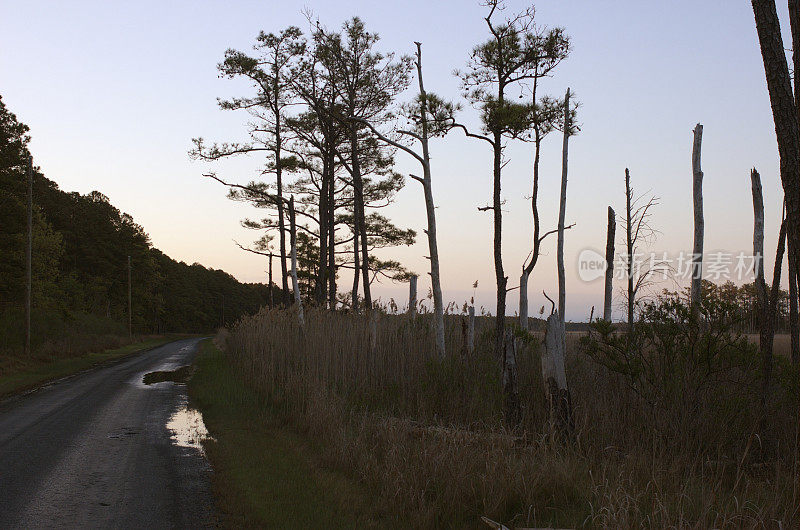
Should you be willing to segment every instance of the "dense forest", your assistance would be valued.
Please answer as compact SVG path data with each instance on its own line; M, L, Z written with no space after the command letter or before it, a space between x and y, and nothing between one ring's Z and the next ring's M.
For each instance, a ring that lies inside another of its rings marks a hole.
M171 332L204 332L257 310L269 301L269 287L264 284L243 284L224 271L175 261L152 246L148 234L128 214L118 211L101 192L95 191L85 195L60 190L57 184L38 171L34 161L33 177L32 323L34 347L63 334L127 334L128 307L128 255L131 261L132 327L135 334ZM0 98L0 263L0 351L16 351L23 343L26 260L27 216L26 211L29 128L19 121Z

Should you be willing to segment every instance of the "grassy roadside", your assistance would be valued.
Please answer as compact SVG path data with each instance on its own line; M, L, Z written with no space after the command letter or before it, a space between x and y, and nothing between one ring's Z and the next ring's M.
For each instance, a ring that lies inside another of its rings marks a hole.
M400 526L375 508L379 502L349 477L324 469L320 462L318 446L284 426L272 416L264 399L245 387L232 371L219 349L208 339L202 342L201 352L196 359L197 370L189 383L189 394L193 404L201 410L206 425L214 440L205 443L206 452L214 470L214 492L227 527L307 528L383 528Z
M122 347L98 352L94 352L72 357L60 358L37 357L14 364L0 375L0 399L41 385L47 382L61 378L90 368L99 364L139 353L143 351L183 337L185 335L166 335L151 338L138 342L132 343Z

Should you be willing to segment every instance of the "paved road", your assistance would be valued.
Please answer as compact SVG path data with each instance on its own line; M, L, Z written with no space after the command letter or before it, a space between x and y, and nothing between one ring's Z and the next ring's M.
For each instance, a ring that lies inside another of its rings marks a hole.
M210 467L197 449L176 446L166 425L173 414L186 405L186 387L169 382L146 385L142 383L143 374L158 370L171 370L190 363L197 349L199 338L173 342L115 364L63 380L18 399L0 405L0 528L193 528L213 526L213 503L209 485Z

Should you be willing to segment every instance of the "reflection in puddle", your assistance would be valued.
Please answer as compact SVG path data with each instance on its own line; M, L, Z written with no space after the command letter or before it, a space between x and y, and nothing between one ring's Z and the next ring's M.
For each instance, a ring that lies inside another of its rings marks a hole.
M142 382L146 385L163 382L171 382L185 384L193 372L193 367L189 365L170 371L157 371L148 373L143 376Z
M213 440L205 426L201 414L198 410L184 406L174 413L167 422L166 426L172 433L171 437L174 444L180 447L185 447L194 448L203 453L202 442L206 440Z

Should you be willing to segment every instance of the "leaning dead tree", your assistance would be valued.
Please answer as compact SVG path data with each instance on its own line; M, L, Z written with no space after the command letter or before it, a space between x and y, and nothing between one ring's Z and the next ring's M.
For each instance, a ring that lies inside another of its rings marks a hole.
M612 207L608 206L607 240L605 257L606 265L604 291L604 307L603 318L607 321L611 321L612 315L613 281L613 266L615 250L616 224L616 215Z
M692 274L690 296L690 300L693 316L697 318L701 296L702 267L704 239L703 197L702 190L703 173L701 169L701 147L703 126L698 123L693 131L694 137L692 155L694 222L694 235L692 265Z
M790 244L788 256L789 296L789 325L791 349L791 358L795 364L800 364L800 318L798 307L800 293L798 293L798 276L800 269L796 261L797 257ZM793 71L800 72L800 3L796 0L789 0L788 4L792 39L792 49ZM797 118L800 120L800 75L793 75L793 87ZM797 253L800 255L800 248Z
M799 107L793 90L778 16L774 0L751 0L764 68L775 128L780 160L780 173L786 204L787 232L787 244L790 260L794 267L789 276L793 274L797 277L800 272L800 120L798 120ZM800 34L797 6L790 3L790 21L793 25L792 32L794 51L800 47ZM800 58L794 55L795 64L800 64Z
M417 71L419 94L413 103L405 107L404 112L406 116L414 125L414 130L397 130L398 134L412 139L420 144L421 153L385 135L366 120L357 120L368 127L380 140L410 155L420 163L423 176L409 175L422 185L426 210L428 247L430 264L431 288L434 305L434 321L435 343L437 355L441 358L445 357L444 308L440 274L440 263L438 251L435 206L432 189L432 179L430 163L429 141L431 137L444 135L451 127L455 107L450 103L444 101L434 94L426 92L423 81L422 70L421 43L415 41L416 49L415 63Z

